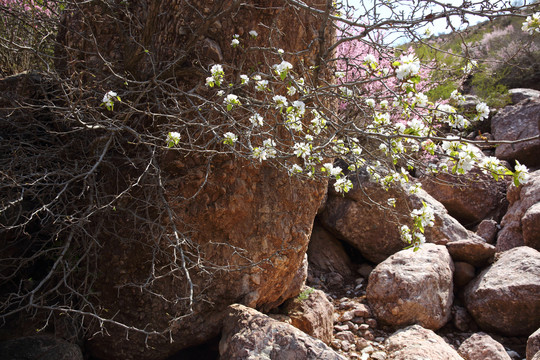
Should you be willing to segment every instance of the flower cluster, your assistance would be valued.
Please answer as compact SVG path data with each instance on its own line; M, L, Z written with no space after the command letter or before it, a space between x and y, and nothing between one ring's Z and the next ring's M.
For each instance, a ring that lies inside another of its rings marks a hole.
M267 139L263 141L263 145L260 147L256 147L252 149L252 157L259 160L260 161L267 160L271 158L273 158L277 155L277 151L275 148L276 144L274 140L272 139Z
M178 145L181 136L180 135L178 132L169 132L167 135L167 140L166 138L167 145L170 149L171 148L175 146Z
M527 17L525 22L523 22L522 31L527 32L531 35L533 35L536 31L536 33L540 33L540 12L539 12Z
M396 63L398 66L396 70L396 77L401 80L405 80L406 79L415 76L419 73L420 69L420 63L414 54L405 55L401 56L401 62Z
M281 80L285 80L286 77L288 72L289 71L293 68L292 64L286 61L283 61L279 64L275 64L273 67L275 72L279 77L280 75Z
M232 94L228 94L223 101L226 106L227 106L227 110L229 111L236 105L241 105L237 95Z
M108 111L113 111L115 99L119 101L121 101L120 97L118 96L116 92L112 91L108 91L103 97L102 101L102 105L106 107Z
M210 87L218 86L219 87L220 86L222 81L223 81L224 73L222 66L218 64L216 64L212 66L211 71L210 71L212 76L206 78L206 85Z
M240 43L239 39L239 35L238 34L234 34L233 37L232 42L231 40L231 45L233 48L237 47Z

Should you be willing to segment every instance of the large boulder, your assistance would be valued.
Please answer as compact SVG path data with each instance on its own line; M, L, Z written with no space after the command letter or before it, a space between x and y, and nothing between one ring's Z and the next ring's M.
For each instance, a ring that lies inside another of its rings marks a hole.
M495 181L491 175L485 174L480 169L473 169L465 175L458 176L446 173L440 173L432 175L427 175L420 178L424 190L444 205L450 215L458 220L462 224L467 227L479 222L488 217L500 219L502 210L507 206L506 195L506 182L502 181Z
M330 273L334 272L340 274L344 277L348 277L352 275L352 263L343 246L332 234L322 227L318 221L315 221L307 252L310 269L319 272L326 273Z
M540 327L540 251L524 246L512 249L502 253L497 261L478 275L474 280L469 283L465 289L464 296L466 307L477 323L483 330L496 332L510 336L527 336Z
M330 190L325 207L319 216L320 220L324 227L360 251L361 255L372 262L378 263L405 247L400 237L399 224L411 224L410 209L421 208L423 201L435 209L435 224L433 228L426 229L426 241L445 245L447 242L466 239L477 236L468 231L456 220L449 215L444 206L424 191L420 189L416 194L408 195L403 191L393 188L386 190L379 184L370 181L368 175L362 175L353 178L354 188L343 196ZM388 205L388 198L397 199L395 208Z
M432 331L424 328L418 325L413 325L394 333L385 341L385 345L388 355L387 360L464 360L456 351L439 336Z
M502 345L487 334L483 333L475 333L465 340L459 347L458 352L465 360L484 360L488 359L493 360L512 360Z
M522 231L524 243L525 245L536 249L540 251L540 201L529 208L524 214L522 218Z
M466 262L476 267L483 267L492 261L492 259L496 252L496 247L487 243L482 239L472 238L465 240L461 240L448 243L446 246L453 260L458 261Z
M528 337L526 348L526 358L527 360L531 360L535 354L537 354L540 350L540 328Z
M540 166L540 158L537 154L540 153L539 123L540 121L540 98L533 98L511 106L506 106L493 117L491 124L492 134L496 140L520 140L534 137L538 138L514 144L502 144L497 147L495 151L496 157L514 163L515 159L521 163L531 167Z
M432 244L425 244L417 251L410 249L401 251L391 256L376 267L370 274L366 295L372 310L377 320L384 324L398 326L414 324L419 324L426 328L437 330L446 324L450 318L453 299L453 275L454 265L447 250L444 246Z
M22 338L0 342L0 359L5 360L83 360L82 350L76 345L51 336L31 336Z
M123 119L126 128L133 126L162 145L153 147L158 153L133 164L121 163L125 167L148 168L144 178L156 174L151 183L137 184L134 174L111 175L111 192L130 179L133 183L133 195L115 206L132 216L130 221L119 214L98 220L105 222L107 230L88 234L96 237L98 279L92 283L92 294L99 294L95 308L103 318L114 317L114 322L93 321L95 335L86 343L91 355L101 359L164 359L182 349L207 342L219 334L223 313L231 303L239 303L262 310L268 310L299 294L306 275L304 259L314 219L327 188L325 181L311 181L294 177L278 166L238 157L215 136L228 126L245 126L246 113L228 114L229 120L224 121L223 112L198 108L200 99L217 99L216 90L203 85L212 65L221 60L228 81L241 73L252 74L271 71L268 65L280 63L285 57L297 70L301 64L314 65L319 61L320 17L303 8L290 9L284 1L262 1L171 0L156 2L143 0L126 3L103 1L78 3L64 12L58 38L65 47L58 65L67 73L78 71L96 76L80 75L85 87L108 90L127 89L121 96L125 108L143 106L126 112L118 105L109 116ZM239 34L243 42L266 48L271 37L272 49L283 48L287 53L282 57L273 50L244 53L230 45L233 34ZM166 133L173 129L182 132L183 145L164 152ZM144 141L130 134L130 142L120 144L114 152L132 151L135 159ZM131 79L163 84L141 92ZM264 119L269 127L282 120L277 113ZM326 6L319 1L309 0L305 4L318 8ZM253 29L260 33L256 41L247 33ZM328 41L334 32L329 26L324 38ZM116 77L112 74L126 74L126 83ZM102 203L117 200L114 193ZM160 201L146 195L151 191ZM168 102L176 104L173 112Z
M332 304L327 298L324 292L312 289L308 287L304 287L298 297L289 300L283 305L284 311L289 318L289 323L309 335L321 340L326 344L330 344L333 334L333 320L334 308Z
M497 236L497 251L505 251L514 247L526 245L540 250L540 246L538 238L538 233L534 230L539 227L538 204L540 201L540 170L530 173L530 178L528 183L517 188L513 185L510 185L507 195L510 205L506 214L501 221L501 229Z
M539 99L540 97L540 91L534 89L522 88L514 88L508 90L509 93L513 104L516 104L522 101L532 99Z
M234 304L229 307L227 315L224 321L222 336L219 347L220 359L228 360L285 359L316 359L345 360L342 356L338 354L318 339L313 338L287 323L277 321L253 309L238 304Z

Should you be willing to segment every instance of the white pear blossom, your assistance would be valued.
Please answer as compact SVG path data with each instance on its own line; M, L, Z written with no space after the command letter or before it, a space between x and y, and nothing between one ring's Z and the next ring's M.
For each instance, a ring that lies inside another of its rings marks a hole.
M241 76L240 74L241 84L243 85L248 84L250 79L249 78L247 75L243 74Z
M114 106L114 99L120 100L116 92L112 91L108 91L103 97L102 102L105 107L110 111L112 111Z
M180 140L181 135L177 132L169 132L167 135L167 140L166 138L167 146L170 148L178 144Z
M281 55L284 54L284 50L280 48L276 51Z
M253 30L251 30L250 29L249 34L252 38L257 38L258 36L258 35L257 31Z
M346 75L347 74L343 71L336 71L334 74L336 78L344 78Z
M373 54L368 54L364 57L364 61L366 65L372 69L376 69L378 65L378 61L377 60Z
M277 155L277 152L275 148L275 141L271 139L268 139L263 141L263 145L260 147L255 147L252 151L252 157L261 161L273 158Z
M490 109L486 103L482 102L481 102L476 105L476 109L478 113L477 118L480 121L488 118L490 113Z
M530 179L529 171L527 167L526 166L521 164L517 161L516 160L516 165L514 169L514 175L513 173L514 180L514 184L517 186L528 183Z
M226 144L230 145L232 146L238 139L237 135L231 132L227 132L224 134L224 138L223 143Z
M330 176L332 176L336 177L341 175L342 173L342 168L338 166L334 166L333 163L326 163L322 165L323 166L326 172L327 171Z
M414 54L405 55L401 56L401 64L396 71L396 75L398 79L403 80L418 74L420 70L420 61L416 58Z
M295 164L294 163L290 169L290 172L293 173L302 173L303 171L302 167L298 166L300 165Z
M230 111L233 107L235 105L241 105L240 101L238 100L238 96L233 94L228 94L225 98L223 102L223 103L227 105L227 110L229 110Z
M290 63L286 61L283 61L279 64L275 64L273 67L276 74L282 77L283 80L284 76L283 74L285 74L286 75L288 71L292 69L293 67L294 66Z
M264 91L268 89L268 80L264 80L258 79L260 80L256 80L256 84L255 89L258 91Z
M305 103L299 100L295 100L297 101L293 101L292 105L295 110L296 114L299 116L303 116L305 112Z
M264 124L263 119L263 118L260 114L256 113L249 118L249 119L251 123L255 126L261 126Z
M346 178L347 177L343 177L338 179L337 179L334 184L334 188L337 193L346 193L351 190L353 186L352 181Z
M288 103L287 98L281 95L276 95L272 98L276 106L276 108L281 109L284 107L287 107Z
M525 22L523 22L522 31L527 32L531 35L533 35L536 31L536 33L540 33L540 12L537 12L532 15L527 17Z
M297 157L301 157L305 159L305 158L311 154L311 147L310 145L303 142L299 142L301 143L295 143L293 149L294 147L294 153Z
M365 102L369 107L374 108L375 106L375 100L371 98L369 98L365 100Z

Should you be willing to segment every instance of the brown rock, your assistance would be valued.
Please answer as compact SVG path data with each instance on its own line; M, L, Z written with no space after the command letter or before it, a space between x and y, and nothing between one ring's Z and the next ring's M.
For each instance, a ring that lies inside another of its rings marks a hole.
M89 352L97 358L132 359L164 359L181 349L203 343L219 334L222 312L232 303L240 303L267 310L298 294L305 277L304 259L315 215L327 188L325 183L301 181L274 167L236 159L229 155L209 156L196 151L175 150L156 157L167 203L155 205L161 209L147 209L151 200L143 194L131 204L121 204L133 212L143 207L157 223L145 225L118 217L102 238L96 239L100 249L96 256L100 277L93 285L93 290L101 295L95 307L109 311L98 314L132 327L170 334L166 336L148 336L105 323L107 330L93 337L88 343ZM131 1L128 7L116 2L90 2L78 3L64 12L58 38L69 50L59 56L58 67L69 73L74 67L94 76L80 76L87 89L117 89L123 81L114 83L112 72L124 74L130 79L144 80L155 79L156 73L165 82L174 78L179 96L172 95L179 109L190 109L193 104L180 94L205 98L208 94L204 81L212 64L221 59L229 77L234 73L231 68L253 73L280 59L276 54L251 52L245 57L230 45L233 34L240 33L243 41L249 41L247 31L255 28L259 33L258 46L265 47L272 37L272 47L285 49L292 54L286 58L297 68L300 63L311 64L319 57L320 19L301 7L289 12L286 3L279 2L280 11L276 2L249 1L241 6L239 1L168 0L164 1ZM194 111L186 121L193 124L193 150L208 146ZM131 119L141 130L151 123L154 128L166 125L143 116L147 109L136 109L140 116ZM157 222L167 218L165 208L170 209L180 235L175 239L171 225ZM145 103L154 95L146 93L141 101L122 96L123 103ZM203 122L223 121L206 114ZM161 239L155 236L161 226L166 233ZM319 7L320 1L309 0L307 5ZM156 281L150 276L155 268L160 278ZM219 36L209 39L207 29ZM137 19L137 26L131 26L130 19ZM120 233L121 239L106 235ZM138 284L149 284L143 291Z
M502 345L496 341L490 336L481 332L472 335L464 341L458 349L458 353L466 360L484 360L488 359L493 360L511 360L510 356L507 353Z
M348 277L352 275L351 267L352 265L350 260L341 243L330 233L326 230L316 221L314 224L312 233L307 252L309 262L314 269L324 272L335 272L340 274L344 277Z
M495 181L491 175L485 174L479 169L473 169L465 175L458 176L446 173L441 173L434 175L424 176L420 178L424 190L444 205L450 215L459 221L462 225L469 226L479 222L488 217L495 217L500 213L501 209L507 207L506 194L506 188L507 184L503 181Z
M524 240L522 230L522 219L527 211L536 204L540 202L540 170L530 173L530 179L528 183L517 188L510 184L507 195L510 205L506 214L501 221L501 229L498 234L497 239L497 251L505 251L511 248L524 245ZM534 208L528 220L528 239L536 239L535 234L531 234L529 231L534 228L535 219ZM533 245L536 242L532 240Z
M488 244L482 239L472 239L463 240L447 243L446 246L454 261L466 262L476 267L482 267L491 262L494 255L495 255L496 249L493 245Z
M319 217L322 225L359 250L363 257L373 262L378 263L405 247L400 238L399 224L411 224L410 211L414 208L420 208L423 200L435 209L435 226L426 230L426 238L428 242L444 244L450 241L454 241L476 236L468 231L447 213L445 207L421 189L416 195L407 196L404 192L393 189L386 190L378 184L369 181L367 175L353 178L354 188L344 196L330 192L325 206ZM388 206L386 201L390 198L397 199L395 208Z
M528 101L524 101L512 106L507 106L501 110L492 118L491 127L491 132L496 140L518 140L532 137L540 135L539 127L540 115L540 99L536 98ZM515 144L505 144L499 145L496 149L495 154L498 158L509 161L513 164L515 160L530 167L534 167L540 164L540 158L538 154L540 151L540 139L537 139Z
M525 213L522 218L522 229L524 244L535 249L540 251L540 202L530 207Z
M321 359L344 360L344 358L335 352L321 341L311 337L292 326L275 320L253 309L237 304L233 304L228 308L228 312L223 324L222 337L219 346L220 358L230 360L265 358L270 359Z
M480 224L479 223L476 233L479 237L483 238L486 242L490 244L494 244L496 239L496 237L498 230L498 225L496 221L489 219L488 219L481 221Z
M0 358L4 360L24 360L28 359L51 360L83 360L82 350L77 345L69 343L63 340L55 338L54 336L32 336L0 342Z
M467 285L464 294L466 307L482 330L498 332L510 336L528 336L540 326L540 252L534 249L523 246L504 252L495 263L486 269Z
M456 351L441 338L431 330L425 329L418 325L414 325L398 331L391 335L385 342L386 350L388 354L387 360L417 360L421 359L432 360L463 360Z
M534 356L536 354L540 352L540 328L537 330L532 334L528 337L526 349L526 358L527 360L531 360Z
M331 343L333 331L333 317L334 307L323 292L319 290L314 290L304 286L301 294L310 292L306 299L296 298L288 300L284 305L284 310L290 318L290 324L304 332L322 341L327 344Z
M453 283L452 278L454 267L453 263L445 247L433 244L425 244L421 249L415 252L411 249L401 251L393 255L378 265L371 274L366 292L368 301L377 321L385 324L401 326L416 323L431 329L439 329L450 319L453 296Z
M454 305L452 308L452 321L455 327L462 332L469 331L475 326L474 321L466 309L460 306Z
M454 287L460 288L468 284L475 276L475 267L470 264L465 262L461 262L457 261L459 262L454 262L455 269L454 274Z

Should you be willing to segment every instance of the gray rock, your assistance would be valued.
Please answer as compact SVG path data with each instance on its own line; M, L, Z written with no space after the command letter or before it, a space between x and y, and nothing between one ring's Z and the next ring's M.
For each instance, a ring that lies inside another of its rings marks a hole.
M525 100L532 99L540 98L540 91L532 89L524 88L516 88L512 89L509 89L508 91L511 97L512 103L515 104Z
M496 140L519 140L534 137L540 135L539 125L540 117L540 98L535 98L528 101L521 102L515 105L506 107L499 111L492 119L491 126L492 134ZM540 138L514 144L502 144L497 147L495 151L496 157L510 162L513 164L515 160L530 167L534 167L540 165L540 158L538 155L540 152Z

